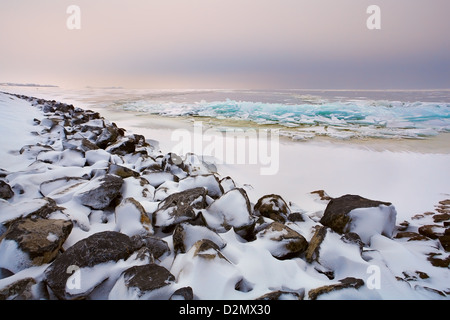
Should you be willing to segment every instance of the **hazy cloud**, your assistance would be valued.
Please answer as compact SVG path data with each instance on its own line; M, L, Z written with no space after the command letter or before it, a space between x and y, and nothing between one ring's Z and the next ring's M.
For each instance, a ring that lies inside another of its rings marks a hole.
M446 0L398 0L394 1L318 0L314 1L292 0L93 0L64 1L44 0L36 1L26 0L0 1L0 81L50 83L66 85L117 85L133 87L153 86L162 87L244 87L333 88L438 88L450 87L450 38L447 33L450 28L450 2ZM381 7L382 30L366 29L367 7L375 3ZM81 30L68 30L66 26L67 6L77 4L81 9Z

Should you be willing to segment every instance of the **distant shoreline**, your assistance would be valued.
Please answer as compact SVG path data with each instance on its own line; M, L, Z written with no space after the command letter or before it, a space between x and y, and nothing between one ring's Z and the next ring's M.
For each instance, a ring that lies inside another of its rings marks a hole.
M0 83L0 86L13 87L23 87L42 88L59 88L59 86L46 84L45 85L28 83L29 84L13 83Z

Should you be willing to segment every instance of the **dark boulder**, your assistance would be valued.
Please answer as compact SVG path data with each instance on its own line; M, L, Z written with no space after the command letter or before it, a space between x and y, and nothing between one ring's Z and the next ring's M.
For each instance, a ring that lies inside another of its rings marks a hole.
M395 229L396 211L392 203L370 200L357 195L344 195L344 196L330 200L320 221L324 225L339 233L356 232L364 243L369 244L372 236L376 234L381 234L391 238Z
M390 206L392 203L370 200L357 195L344 195L344 196L337 198L332 199L327 206L323 216L320 221L324 225L329 227L335 231L342 234L342 233L346 232L346 228L350 220L348 213L353 210L358 208L362 208L377 207L381 205Z
M305 218L304 218L302 213L298 212L293 212L295 213L291 213L288 217L288 220L292 222L305 222Z
M156 236L149 236L136 235L130 238L134 241L136 247L141 247L147 248L150 253L154 259L158 259L163 256L170 253L170 249L166 241Z
M443 235L438 238L445 251L450 252L450 229L446 229L444 235Z
M111 290L110 297L112 299L120 298L121 299L168 299L170 296L170 292L168 292L169 287L174 283L175 278L168 270L161 266L154 264L145 264L147 265L134 266L124 271L122 275ZM124 290L127 294L124 298L123 294Z
M5 182L1 180L0 181L0 199L8 200L14 196L14 193L10 186Z
M93 209L99 210L104 209L109 206L112 201L120 194L120 190L123 184L123 179L117 176L108 174L93 180L92 179L90 184L85 187L76 197L82 202L80 203ZM87 187L88 190L84 191Z
M102 149L106 149L107 147L115 142L119 136L119 133L115 127L111 126L106 126L106 127L102 129L95 142L96 146Z
M128 154L131 154L135 152L137 147L145 145L145 139L142 135L138 135L134 134L135 135L130 135L119 139L114 143L108 146L105 150L111 153L112 154L122 155L124 156Z
M134 241L124 234L112 231L106 231L97 233L76 243L56 258L52 264L45 270L45 280L47 284L51 289L57 298L62 299L72 299L86 297L90 292L85 292L75 295L71 294L66 291L66 285L68 280L72 273L68 271L70 267L75 267L80 269L86 267L90 268L100 264L112 261L115 262L122 259L126 259L135 251L139 249Z

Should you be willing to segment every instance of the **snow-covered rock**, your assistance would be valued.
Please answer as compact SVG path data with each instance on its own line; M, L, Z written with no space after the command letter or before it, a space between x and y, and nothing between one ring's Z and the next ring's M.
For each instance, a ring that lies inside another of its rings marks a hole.
M272 194L273 195L267 195L259 199L254 208L254 215L261 215L269 218L276 221L283 223L287 220L291 212L287 204L281 196Z
M218 234L204 226L198 225L192 225L188 223L177 224L172 236L173 238L173 245L175 253L185 253L198 241L206 239L213 242L221 249L225 247L226 243Z
M392 205L383 205L383 204L375 208L360 208L352 210L348 214L350 221L345 232L353 232L359 235L361 239L364 243L369 244L372 236L379 234L381 234L387 237L392 238L395 228L396 217L397 213L395 209Z
M120 135L120 133L116 128L111 126L107 126L106 128L103 128L104 124L102 121L101 126L98 122L98 127L102 128L101 131L96 140L95 143L99 148L104 149L109 145L110 145L115 142ZM95 126L91 120L90 122L90 124Z
M142 205L137 201L133 198L125 198L115 209L115 216L117 232L118 231L125 234L129 236L153 234L153 227L151 221Z
M1 238L0 249L0 268L4 268L14 272L16 272L28 267L41 265L49 263L58 255L60 249L72 230L73 225L71 221L64 220L44 219L31 219L27 218L18 220L12 224ZM15 256L22 257L22 259L16 259ZM18 248L13 250L14 246ZM12 240L16 245L11 243Z
M172 287L173 287L175 278L168 270L161 266L154 264L145 264L147 265L134 266L124 271L111 290L108 298L115 300L168 300L173 292Z
M10 203L4 200L0 200L0 224L7 225L18 219L23 218L48 218L52 213L59 212L63 209L58 206L54 200L50 198L42 198L40 199L31 199L19 201L15 203Z
M65 167L82 167L86 164L86 159L83 152L75 150L67 149L61 152L59 151L48 151L40 152L37 157L37 160L42 161L47 163L56 164Z
M297 232L279 222L273 222L267 226L256 235L258 241L262 242L264 247L275 257L279 259L286 259L299 256L308 248L308 242L304 237Z
M28 277L14 282L0 289L0 300L40 300L46 298L48 299L48 295L43 292L43 286L39 283L32 277Z
M142 177L137 177L131 176L124 179L123 184L120 191L122 198L127 198L131 197L134 198L140 202L143 201L154 201L154 196L155 190L153 186L149 184L147 180Z
M76 198L80 201L80 203L93 209L104 209L109 206L112 201L120 194L120 190L123 183L123 179L117 176L111 175L106 175L91 180L88 184L79 190L77 192L74 196Z
M206 189L207 195L213 198L219 198L223 193L223 189L218 180L216 176L212 174L206 175L199 175L187 177L183 179L179 180L178 189L180 191L184 191L189 189L193 189L198 187L202 187Z
M171 249L166 241L156 236L152 236L146 235L145 236L139 235L131 237L132 241L137 242L136 246L148 249L148 250L152 257L151 261L163 259L171 254Z
M58 204L63 204L71 200L76 192L81 188L89 183L89 181L85 179L77 177L65 177L52 180L46 181L40 184L40 192L46 197L53 199Z
M89 165L92 165L98 162L99 161L109 161L111 157L111 154L102 149L99 149L95 150L90 150L86 151L85 155L86 159L86 163Z
M154 172L148 172L144 171L142 177L146 179L153 187L157 188L161 185L167 181L176 182L178 182L178 177L169 172L158 171Z
M133 153L136 151L136 147L140 145L141 146L146 143L145 142L145 138L143 136L134 134L129 136L123 137L119 139L114 143L108 146L105 150L111 154L122 155L122 156Z
M184 178L189 175L188 174L188 169L180 156L172 152L167 154L162 158L161 162L161 166L164 171L169 172L176 176L180 179Z
M247 234L253 228L255 221L254 217L251 214L251 206L247 195L244 189L238 188L229 191L213 202L207 209L203 211L203 216L208 226L209 227L217 232L225 232L233 228L237 232L243 235Z
M202 209L206 207L206 190L201 187L199 188L191 189L170 195L158 205L158 210L153 215L154 226L167 230L182 222L195 219L197 215L194 209Z
M45 270L45 280L47 284L51 289L55 296L61 299L70 299L79 298L88 295L95 287L99 283L109 276L88 277L90 278L79 281L82 283L95 278L95 282L90 284L84 283L85 290L78 290L71 293L67 291L72 288L77 290L77 282L72 286L67 284L69 279L75 271L84 268L89 268L110 262L116 262L122 259L127 259L132 253L138 249L137 245L128 236L122 233L110 231L94 233L93 235L76 243L56 258L54 262ZM107 274L108 267L103 270L96 270Z
M303 300L305 295L305 290L292 291L288 291L276 290L276 291L265 294L260 297L259 297L254 300L264 300L268 301L279 300Z
M124 179L130 177L139 177L140 175L139 173L131 169L124 166L119 165L115 164L111 164L109 167L108 172L110 174L119 176L123 178Z
M388 237L392 237L396 221L396 211L394 206L390 203L371 200L355 195L346 195L341 197L332 199L327 206L323 216L320 221L324 225L329 227L339 233L355 232L359 235L364 243L370 243L370 238L376 234L382 234Z

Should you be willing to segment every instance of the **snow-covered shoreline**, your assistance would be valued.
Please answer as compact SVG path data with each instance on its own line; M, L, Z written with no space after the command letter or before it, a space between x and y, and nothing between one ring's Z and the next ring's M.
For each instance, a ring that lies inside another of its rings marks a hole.
M218 164L219 172L223 177L231 175L237 184L246 189L251 200L255 202L264 195L276 191L289 201L299 205L308 213L322 210L309 195L312 190L322 189L337 197L350 192L374 199L384 199L395 204L400 220L409 220L412 215L432 210L439 201L450 197L450 172L447 168L450 161L450 133L442 133L438 136L425 139L368 139L333 140L316 138L312 141L302 142L293 142L286 138L280 137L279 153L279 170L273 175L260 175L261 165ZM164 90L160 91L136 90L104 90L98 89L72 90L60 88L41 89L25 88L16 88L20 94L73 104L86 110L93 110L131 133L143 135L165 153L173 151L178 140L172 136L178 130L194 132L194 124L191 119L163 117L137 112L127 112L113 108L117 101L134 101L142 96L161 96L179 101L188 93L188 100L199 99L206 94L215 95L215 90L189 90L183 91ZM207 119L203 121L204 130L209 130L211 126ZM3 88L13 93L11 88ZM226 89L221 97L226 97ZM201 123L202 119L195 119Z
M395 192L403 191L375 180L381 173L355 170L352 175L361 179L372 179L374 185L383 186L383 190L371 198L384 203L366 202L362 207L349 204L340 192L344 183L350 193L364 195L373 189L360 190L363 184L335 179L335 185L311 184L311 176L304 179L309 199L296 198L295 193L277 195L280 180L256 191L240 188L239 183L259 184L262 180L245 182L247 168L235 174L235 168L218 167L219 177L194 155L187 156L181 164L171 153L163 153L147 142L149 137L128 133L95 113L60 103L1 94L0 104L2 117L2 190L12 191L0 201L1 234L0 253L0 292L4 298L24 297L34 299L166 299L170 298L225 299L289 298L300 299L446 299L450 293L447 244L449 203L445 201L446 184L438 184L424 196L437 205L434 212L416 212L407 217L408 208L401 208L401 216L397 214ZM322 219L327 210L331 212L330 198L310 193L317 188L330 193L336 206L351 207L351 222L338 232ZM13 235L24 234L59 245L51 250L52 257L28 251ZM430 168L447 160L445 156L417 157L406 154L400 165L415 165L428 159ZM293 161L281 166L289 171L281 173L286 180L293 165L308 157L308 149L291 156ZM131 281L135 277L151 278L151 274L159 281L139 283ZM376 153L359 153L367 161L377 162ZM34 223L42 223L45 237L32 228ZM316 149L314 153L326 159L326 149ZM326 175L327 165L318 163L317 170ZM349 156L341 158L343 167L349 168ZM393 181L399 168L391 171ZM305 197L306 189L295 191ZM402 159L397 153L390 161ZM406 170L398 174L403 178L408 174ZM310 164L318 159L304 160Z

